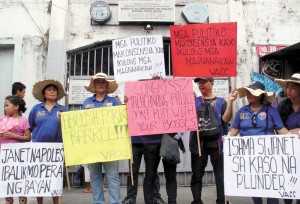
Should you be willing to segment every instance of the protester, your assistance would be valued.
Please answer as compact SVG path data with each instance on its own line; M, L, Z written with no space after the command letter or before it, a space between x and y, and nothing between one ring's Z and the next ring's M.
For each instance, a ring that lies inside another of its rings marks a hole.
M131 138L132 149L133 159L132 169L133 173L133 179L134 185L132 185L131 180L131 175L130 170L129 168L129 173L127 179L127 194L126 198L122 201L122 203L127 204L135 204L138 190L138 176L141 163L143 154L144 154L144 137L148 137L149 136L135 136ZM157 174L155 178L154 186L154 190L153 194L154 198L153 200L153 204L163 204L165 203L161 197L161 194L159 193L160 189L160 184L159 175ZM147 138L146 138L145 142L147 142ZM130 162L129 160L129 164L130 166Z
M108 162L100 162L91 164L87 164L90 171L90 175L93 197L93 204L104 204L105 202L103 187L102 172L102 165L104 168L106 177L108 184L108 190L110 201L110 203L118 204L121 203L120 187L120 183L118 167L118 161L112 161ZM88 86L85 86L86 90L95 94L91 97L87 98L82 105L82 109L100 108L108 106L118 106L119 102L116 98L108 96L107 94L112 93L117 90L118 84L113 80L108 79L108 76L104 73L98 73L91 78Z
M83 165L84 169L84 174L85 186L84 193L92 193L92 191L90 181L90 172L88 168L88 165L86 164Z
M195 98L196 108L197 112L198 112L202 104L206 103L211 104L214 108L215 115L218 122L217 125L221 127L219 132L215 135L214 139L205 139L200 133L200 143L201 155L199 155L198 143L197 138L197 132L195 131L190 133L191 168L192 167L191 189L193 197L192 204L203 204L202 197L202 180L208 160L208 156L210 156L211 161L213 168L216 183L217 195L216 204L225 204L224 187L223 158L223 145L222 136L228 133L228 128L227 124L231 120L232 114L232 102L237 98L237 92L235 91L229 94L228 103L222 98L217 97L212 93L212 89L214 84L214 78L195 78L194 82L198 84L202 96ZM225 202L229 203L228 201Z
M68 111L66 107L59 104L57 101L64 97L66 94L63 87L61 83L55 80L43 80L35 84L33 88L33 95L37 100L41 102L33 107L29 115L29 119L30 127L32 134L32 142L43 142L62 143L62 134L60 122L60 112ZM53 204L58 204L59 200L59 196L53 196ZM38 204L43 204L43 197L37 197Z
M250 85L238 89L239 94L240 98L246 96L249 104L241 108L237 113L233 124L231 129L230 136L236 136L239 132L240 136L270 135L274 135L274 131L279 134L287 134L288 130L284 126L281 119L279 114L276 108L274 108L271 104L274 99L274 92L265 92L265 86L261 83L256 81L251 83ZM279 199L277 198L267 198L267 204L279 204ZM253 203L256 204L262 204L262 197L252 197Z
M17 96L7 96L4 103L5 104L4 108L5 114L5 116L0 117L0 151L1 149L1 144L10 143L24 142L32 140L31 139L31 134L29 129L30 127L28 122L25 118L20 116L18 112L22 112L24 113L26 111L25 102L23 99ZM7 197L6 199L5 197L6 204L12 204L15 202L14 201L13 197ZM19 197L19 203L22 204L26 204L27 202L27 198L25 197Z
M145 174L143 186L144 194L144 200L145 204L162 203L163 201L154 196L154 190L156 185L155 181L158 173L157 169L161 159L160 155L160 151L162 136L164 134L153 134L155 135L143 136L143 149L145 165ZM176 204L177 194L177 189L176 170L177 164L172 163L162 160L163 163L166 182L166 187L168 199L168 203ZM159 80L161 77L153 77L152 80ZM177 133L169 133L174 137ZM146 80L141 80L144 81Z
M144 143L147 143L147 137L150 137L148 136L132 136L131 139L132 148L133 160L132 168L133 180L134 185L132 185L131 178L131 170L130 160L129 163L129 173L127 179L127 195L123 201L122 202L122 203L127 204L135 204L138 190L138 176L141 163L143 154L144 154ZM155 178L153 196L154 196L153 200L153 204L163 204L165 203L163 199L161 198L161 194L159 193L160 189L160 185L159 176L158 173ZM124 102L127 103L128 99L125 95L124 100Z
M156 135L144 136L148 140L144 144L144 151L145 171L145 175L143 187L144 193L144 198L145 204L153 204L155 201L154 193L155 185L155 181L157 174L157 169L160 162L160 150L162 135L157 133ZM166 187L168 198L168 204L176 204L177 195L177 191L176 170L177 164L170 163L162 159L163 164L166 181Z
M77 187L81 186L83 185L84 175L84 170L85 170L83 165L79 165L81 166L77 169L74 182L74 186Z
M294 73L290 79L276 79L275 82L276 82L282 86L282 87L285 91L287 95L287 99L279 103L277 109L279 113L285 127L293 134L295 134L300 135L300 73ZM284 203L287 204L291 204L293 203L293 199L284 199ZM300 204L300 199L296 200L296 204Z
M17 96L23 99L25 96L26 87L23 83L19 82L14 82L12 86L12 95Z

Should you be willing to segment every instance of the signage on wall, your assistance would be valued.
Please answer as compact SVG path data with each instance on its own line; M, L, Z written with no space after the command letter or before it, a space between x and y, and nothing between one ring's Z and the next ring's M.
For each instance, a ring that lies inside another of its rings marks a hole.
M119 23L135 23L148 22L165 23L174 24L175 20L175 4L174 2L152 1L119 1L118 6L118 19Z
M257 53L259 57L262 57L273 52L280 50L286 47L286 46L269 45L257 45L256 48Z
M189 3L185 6L184 7L182 11L182 16L187 22L188 23L192 24L193 23L206 23L208 22L209 12L208 7L207 5L200 2L192 2L194 3Z
M103 1L98 1L94 3L93 3L90 8L91 22L91 24L103 24L109 21L112 15L110 9L109 4Z
M268 77L272 79L279 78L281 78L283 74L283 70L284 64L281 60L271 59L262 59L261 57L277 51L282 49L286 47L287 46L268 45L257 45L256 48L257 53L260 58L259 61L260 73L261 73Z
M266 61L262 61L260 62L261 72L262 73L267 76L271 78L280 78L282 76L283 64L280 60L268 59Z

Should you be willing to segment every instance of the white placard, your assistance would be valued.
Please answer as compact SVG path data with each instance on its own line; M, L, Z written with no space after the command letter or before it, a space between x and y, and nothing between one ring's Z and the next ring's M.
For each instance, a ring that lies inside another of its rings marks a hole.
M175 5L174 1L169 2L157 1L119 1L118 4L118 20L120 23L133 22L133 23L138 22L155 22L170 23L174 23L175 21Z
M33 143L10 143L1 145L1 160L0 173L1 177L0 184L0 197L11 197L24 196L28 197L45 196L61 196L63 192L63 169L64 155L62 145L62 143Z
M92 95L92 93L87 91L84 87L86 85L88 85L90 80L80 80L70 79L69 88L69 95L68 93L69 99L69 104L82 104L86 98L91 97Z
M260 197L281 198L300 199L300 176L299 172L300 166L300 140L296 135L286 136L269 136L256 136L234 137L226 137L224 144L224 175L225 195L232 196Z
M115 40L112 41L113 52L114 75L116 81L129 81L143 79L150 79L155 76L159 76L165 79L165 64L164 57L163 40L161 35L149 35L147 36L136 36Z

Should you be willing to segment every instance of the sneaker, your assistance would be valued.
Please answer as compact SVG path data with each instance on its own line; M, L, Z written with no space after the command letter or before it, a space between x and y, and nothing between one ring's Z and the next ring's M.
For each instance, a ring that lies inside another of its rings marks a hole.
M161 197L158 197L154 198L153 204L166 204L166 203Z
M124 204L136 204L136 201L134 199L130 198L126 198L121 202Z

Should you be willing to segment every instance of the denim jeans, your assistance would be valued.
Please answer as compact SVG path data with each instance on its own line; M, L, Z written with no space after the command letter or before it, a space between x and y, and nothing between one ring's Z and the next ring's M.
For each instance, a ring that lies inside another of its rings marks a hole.
M111 161L113 162L108 162L98 163L88 164L88 167L90 171L90 175L91 185L93 193L93 204L105 204L105 200L104 196L102 180L102 164L103 166L105 171L105 175L107 180L108 186L108 190L110 201L111 204L120 204L121 202L120 189L120 183L118 167L118 162L116 161Z
M225 200L224 189L224 175L223 168L224 170L223 161L223 154L219 152L218 148L203 148L202 150L202 154L199 158L199 154L195 154L191 153L191 161L192 173L191 184L190 184L193 197L193 203L198 204L199 204L203 203L201 199L202 189L202 180L208 160L208 156L210 156L210 158L213 168L216 184L217 192L217 196L216 203L219 204L224 204Z
M151 144L144 144L144 151L145 169L146 167L145 174L144 183L143 187L144 191L144 198L145 204L151 204L153 203L154 193L154 185L155 178L157 174L157 170L160 160L159 151L160 153L160 148L161 144L159 143L155 143ZM163 161L165 177L166 179L166 186L168 198L168 203L171 204L176 204L177 192L176 171L176 164L171 164L164 161Z
M132 168L133 172L133 180L134 184L132 187L131 178L130 170L127 179L127 194L126 199L129 198L136 200L138 189L138 176L142 158L144 151L144 144L140 143L136 144L132 144L133 160ZM160 188L160 183L158 173L155 178L154 191L154 197L161 197L160 192L159 194ZM129 162L129 167L130 165L130 160Z
M267 204L279 204L279 199L277 198L267 198ZM256 204L263 204L262 198L260 197L252 197L253 203Z

